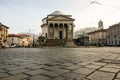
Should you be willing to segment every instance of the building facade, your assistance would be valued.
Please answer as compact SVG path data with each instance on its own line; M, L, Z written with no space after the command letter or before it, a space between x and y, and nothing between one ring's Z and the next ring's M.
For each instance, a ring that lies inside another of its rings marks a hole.
M34 42L33 36L32 38L30 35L26 34L15 34L18 36L22 38L22 47L32 47Z
M109 28L107 30L107 45L110 46L120 46L120 23L116 23L118 24L115 24L111 26L109 26Z
M103 29L104 27L103 26L103 22L100 20L98 23L98 30L91 32L88 33L90 45L102 46L107 45L106 33L107 29Z
M7 41L8 31L9 27L7 27L7 26L2 24L1 22L0 24L0 48L3 47L5 47L7 45Z
M56 11L52 13L48 15L47 14L47 18L46 16L42 21L42 26L41 24L42 32L42 36L43 36L47 39L73 39L73 34L74 28L75 26L73 22L74 22L74 20L71 15L67 15L60 11Z
M16 47L22 47L22 38L21 37L14 34L8 34L7 41L7 45L8 43L9 47L13 47L11 46Z
M27 47L31 45L32 47L33 41L33 37L28 36L30 35L24 34L8 34L7 42L10 47L13 47L11 46L16 47Z

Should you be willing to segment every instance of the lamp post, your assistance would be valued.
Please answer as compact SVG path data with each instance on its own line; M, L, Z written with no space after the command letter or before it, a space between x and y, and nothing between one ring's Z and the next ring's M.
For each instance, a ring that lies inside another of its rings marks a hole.
M30 37L31 31L35 31L36 30L31 30L29 27L29 45L31 45L31 42ZM36 46L35 45L34 36L34 32L33 34L32 37L33 35L32 47Z
M35 46L34 36L34 32L33 35L33 49Z

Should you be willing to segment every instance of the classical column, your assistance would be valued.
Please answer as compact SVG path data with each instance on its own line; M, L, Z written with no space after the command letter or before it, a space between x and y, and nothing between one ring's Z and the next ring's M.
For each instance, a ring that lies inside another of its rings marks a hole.
M65 27L66 31L66 39L68 39L68 23Z
M55 29L55 26L53 24L53 40L55 37L55 33L54 35L55 31L54 33Z
M72 40L73 38L73 33L74 29L74 25L73 23L71 27L72 31L71 34L72 32Z
M47 38L50 39L50 25L48 25L48 33L47 36L48 34Z
M65 28L63 24L63 39L65 39Z
M64 24L62 27L62 39L64 39Z
M58 27L58 36L57 36L59 40L60 36L59 38L59 30L60 32L59 28L59 24Z

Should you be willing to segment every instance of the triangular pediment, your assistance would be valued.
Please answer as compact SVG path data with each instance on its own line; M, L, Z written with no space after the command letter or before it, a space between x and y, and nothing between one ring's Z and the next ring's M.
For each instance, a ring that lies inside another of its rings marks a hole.
M47 19L49 20L58 21L60 20L61 21L73 21L75 20L67 16L63 16L61 15L59 16L55 16L51 18Z

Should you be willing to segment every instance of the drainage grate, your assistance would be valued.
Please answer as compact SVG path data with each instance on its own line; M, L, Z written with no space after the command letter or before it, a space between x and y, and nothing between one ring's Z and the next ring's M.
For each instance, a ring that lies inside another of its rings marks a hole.
M115 60L107 59L103 59L96 62L108 63L113 64L120 64L120 60Z

